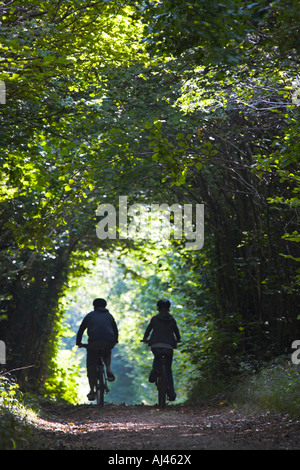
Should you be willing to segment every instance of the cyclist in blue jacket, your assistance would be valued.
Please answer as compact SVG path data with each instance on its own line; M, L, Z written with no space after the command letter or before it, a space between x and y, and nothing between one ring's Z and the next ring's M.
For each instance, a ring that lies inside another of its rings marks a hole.
M154 383L157 377L158 363L158 359L159 355L163 354L167 355L168 359L167 365L168 369L169 386L168 389L168 399L173 402L176 398L176 394L174 388L172 369L173 349L177 348L177 343L181 340L180 333L176 321L169 311L171 304L169 300L161 299L157 303L158 314L152 318L144 333L143 341L148 343L151 348L154 357L152 369L149 376L149 382ZM147 339L150 333L152 333L148 341Z
M109 381L114 381L115 377L111 370L111 351L118 341L118 329L114 318L106 308L106 300L97 298L93 302L94 310L87 314L84 318L79 328L76 339L76 345L79 347L83 347L81 342L84 331L87 329L88 339L86 367L90 387L90 391L87 398L91 401L95 400L96 396L95 391L97 366L99 362L101 349L105 349L106 352L103 358L106 367L107 377Z

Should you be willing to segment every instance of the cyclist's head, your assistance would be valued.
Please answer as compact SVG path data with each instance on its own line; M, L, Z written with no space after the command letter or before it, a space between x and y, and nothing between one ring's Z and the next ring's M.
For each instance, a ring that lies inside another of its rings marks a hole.
M169 310L169 309L171 305L170 301L166 299L161 299L157 302L157 306L159 311L164 310Z
M98 298L94 300L93 303L94 308L102 307L106 307L107 303L105 299Z

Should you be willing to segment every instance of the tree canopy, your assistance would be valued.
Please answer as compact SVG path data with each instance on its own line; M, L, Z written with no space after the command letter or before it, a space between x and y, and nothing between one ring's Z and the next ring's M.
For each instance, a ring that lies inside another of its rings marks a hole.
M6 342L8 362L12 368L34 365L21 373L24 388L41 389L49 379L64 314L60 305L72 282L86 273L88 263L97 260L99 251L118 260L122 267L113 290L120 323L127 332L126 315L132 319L136 336L142 332L145 311L148 319L159 294L169 295L185 336L181 354L195 378L189 394L198 393L197 385L204 377L214 380L235 376L289 351L293 340L299 336L299 316L296 302L299 293L299 117L298 45L296 35L299 16L296 1L256 2L233 0L225 4L199 0L190 2L128 1L22 1L0 1L1 23L0 80L5 83L6 103L0 105L0 148L1 170L0 199L1 228L0 232L1 288L0 337ZM205 204L205 242L202 250L186 251L184 240L171 239L167 248L159 248L150 240L99 240L96 234L97 207L104 202L117 206L121 195L127 195L129 203ZM134 359L126 345L128 332L119 353L133 367ZM135 357L144 357L139 344L132 348ZM140 359L137 364L143 375L146 360ZM126 280L129 272L134 284Z

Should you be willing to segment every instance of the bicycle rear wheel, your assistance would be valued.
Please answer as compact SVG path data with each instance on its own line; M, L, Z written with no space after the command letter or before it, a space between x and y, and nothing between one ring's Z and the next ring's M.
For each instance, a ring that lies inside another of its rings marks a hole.
M104 406L104 372L103 365L100 365L98 368L98 372L96 384L96 400L98 405L102 407Z
M158 404L160 408L164 408L166 406L167 396L167 376L166 363L162 362L159 373L158 378L157 384L158 390Z

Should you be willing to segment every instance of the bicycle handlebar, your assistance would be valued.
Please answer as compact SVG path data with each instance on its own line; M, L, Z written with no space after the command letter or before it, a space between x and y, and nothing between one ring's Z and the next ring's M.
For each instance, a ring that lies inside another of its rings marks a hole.
M142 339L139 341L149 345L149 340L147 339ZM176 342L177 344L181 342L181 338L180 340L176 340Z

